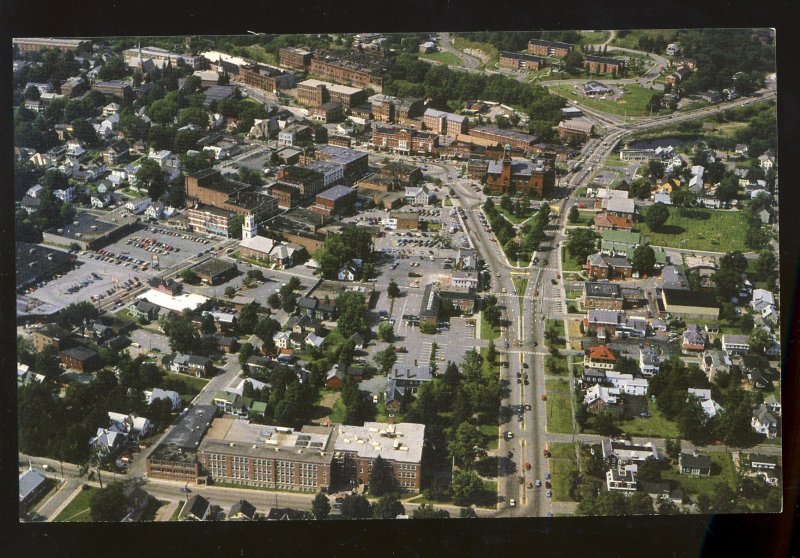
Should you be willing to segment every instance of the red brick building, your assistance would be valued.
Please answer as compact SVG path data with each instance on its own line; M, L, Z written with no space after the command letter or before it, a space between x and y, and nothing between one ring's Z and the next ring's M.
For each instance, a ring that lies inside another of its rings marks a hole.
M285 167L278 172L276 178L279 183L296 189L300 200L307 199L314 196L321 191L324 185L323 175L317 171L293 165Z
M405 154L419 154L432 153L438 146L438 135L435 133L402 128L394 126L378 126L373 130L372 139L372 146L379 148L383 148Z
M305 70L310 64L312 56L311 52L303 49L292 47L284 47L279 49L279 65L300 70Z
M337 185L321 193L317 194L314 205L310 208L311 210L325 215L340 214L350 211L353 205L356 200L357 194L355 189L341 185Z
M603 231L610 230L626 230L630 231L633 227L633 223L631 219L627 217L622 217L610 214L607 212L601 212L594 217L594 225L598 232L602 233Z
M491 192L501 194L518 192L533 195L543 198L551 191L555 183L555 169L546 161L542 160L532 161L525 159L512 160L510 149L506 149L502 159L489 162L486 176L487 186Z
M589 120L582 118L576 118L565 120L560 122L558 128L559 136L562 140L571 141L583 141L589 139L594 132L594 124Z
M536 71L542 68L546 65L545 59L531 54L503 51L499 59L499 66L516 70L523 69L532 70Z
M538 39L531 39L528 43L528 51L534 54L545 56L553 56L563 58L567 56L573 49L574 45L568 43Z
M601 253L597 253L589 256L583 267L587 271L590 278L595 279L630 278L633 271L632 266L628 259L622 256L609 256Z
M491 126L477 126L470 131L469 135L478 138L493 141L502 146L509 145L514 148L521 149L529 153L538 139L536 136L511 130L505 130Z
M312 120L319 120L326 123L340 121L344 119L344 112L341 103L335 102L327 102L310 109L310 116Z
M95 370L101 365L98 352L88 348L80 346L76 346L69 349L61 350L60 355L61 363L68 368L84 372Z
M270 193L278 200L278 207L281 209L290 209L294 207L298 204L300 196L297 188L284 184L277 183L270 189Z
M625 65L624 60L620 59L589 55L584 56L584 69L588 69L591 73L611 73L615 72L618 74L624 69Z

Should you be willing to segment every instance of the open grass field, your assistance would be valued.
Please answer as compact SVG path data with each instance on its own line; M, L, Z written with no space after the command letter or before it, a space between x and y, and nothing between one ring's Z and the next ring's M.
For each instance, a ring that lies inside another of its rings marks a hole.
M618 100L606 99L592 99L577 93L572 85L557 85L550 88L552 92L568 99L577 101L588 108L611 114L623 116L648 116L647 104L655 91L632 84L627 84L622 86L625 92Z
M487 320L482 315L481 320L480 337L481 339L492 340L499 338L500 334L499 328L495 328L491 326Z
M580 272L583 262L579 262L564 248L562 248L561 258L562 266L562 270L566 272L574 271L575 272Z
M525 291L527 287L528 279L525 277L521 278L519 277L511 277L517 293L520 296L524 295Z
M478 428L483 435L484 435L487 442L487 449L491 451L497 449L498 445L498 440L499 432L497 424L481 424Z
M598 31L580 31L581 40L582 44L603 44L609 38L610 32L606 31L596 30Z
M561 395L547 395L546 407L547 421L547 432L570 434L573 430L573 424L570 398L569 394Z
M554 356L549 354L545 356L545 374L549 376L565 376L568 374L567 363L567 357L562 355Z
M497 208L499 213L505 217L509 222L515 225L522 223L528 219L529 219L533 212L529 210L523 217L518 217L509 212L498 205Z
M548 330L554 330L558 338L560 340L553 345L557 348L565 348L565 335L564 324L563 320L548 319L546 320L545 329Z
M640 436L664 438L677 438L680 434L676 423L672 421L667 420L654 404L648 401L648 408L651 415L649 418L635 418L619 422L618 425L623 432L632 436Z
M450 66L462 66L463 64L460 58L450 52L446 52L438 52L425 54L421 53L419 54L419 58L425 60L429 60L441 63Z
M547 394L569 394L569 387L568 380L554 379L546 379L545 382L545 389Z
M559 502L572 501L569 491L570 482L569 479L578 470L575 445L571 443L550 443L548 447L552 453L552 457L548 459L549 468L551 475L551 483L553 495L552 499Z
M278 61L275 56L275 55L267 51L260 45L252 45L250 46L241 47L241 49L247 57L266 64L277 65Z
M661 34L667 42L671 42L676 36L676 30L666 29L636 29L638 30L623 31L619 32L612 43L615 46L634 49L639 49L639 39L644 36L655 39Z
M343 423L345 418L346 410L344 403L340 397L336 399L335 403L334 403L329 416L331 422L339 424Z
M660 231L652 231L645 222L638 222L634 228L650 241L650 245L696 250L720 252L729 252L735 250L746 252L750 250L745 243L747 227L745 212L739 211L716 210L697 208L682 212L675 208L670 207L670 216Z
M190 386L196 388L199 392L206 386L209 380L188 375L169 372L165 377L176 379Z
M101 490L98 488L90 487L81 490L63 510L54 519L55 522L72 522L91 521L90 510L90 502L93 495Z
M185 502L179 502L176 508L170 518L170 521L177 521L181 511L182 511L183 507L185 504Z

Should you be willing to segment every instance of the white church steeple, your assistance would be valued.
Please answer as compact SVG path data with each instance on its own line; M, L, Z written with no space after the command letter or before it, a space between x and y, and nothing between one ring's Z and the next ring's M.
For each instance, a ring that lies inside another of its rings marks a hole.
M242 228L242 239L245 240L251 239L257 236L257 226L255 222L253 214L245 215L244 222Z

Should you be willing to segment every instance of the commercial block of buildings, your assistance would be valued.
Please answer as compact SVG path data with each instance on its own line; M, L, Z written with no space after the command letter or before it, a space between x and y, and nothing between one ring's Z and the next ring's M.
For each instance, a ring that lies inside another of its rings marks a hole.
M426 129L430 130L437 134L443 134L454 137L468 132L469 126L469 120L464 116L429 108L423 113L423 123Z
M352 107L366 101L366 94L364 90L360 88L340 85L322 81L315 79L308 79L298 84L297 89L297 95L298 101L304 104L312 106L318 106L330 102L337 102L341 104L344 110L348 110Z
M527 151L531 150L538 140L535 136L511 130L505 130L491 126L478 126L469 131L470 136L493 141L502 146L507 145ZM468 138L460 138L463 140L468 140Z
M406 129L395 126L377 126L373 129L372 138L372 145L375 147L388 149L403 154L423 154L432 153L438 146L438 134L431 132L419 131L412 129Z

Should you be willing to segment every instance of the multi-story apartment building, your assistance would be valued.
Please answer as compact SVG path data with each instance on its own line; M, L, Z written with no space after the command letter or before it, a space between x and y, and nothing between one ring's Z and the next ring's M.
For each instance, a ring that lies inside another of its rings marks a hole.
M614 72L619 73L624 69L625 64L624 60L620 59L590 55L586 55L584 58L584 68L589 70L590 72L603 73L610 73Z
M534 54L544 56L553 56L563 58L567 56L573 49L574 45L568 43L538 39L531 39L528 43L528 51Z
M499 61L499 66L517 70L517 69L538 70L542 68L547 64L544 58L530 54L505 51L501 53Z
M324 189L324 178L323 174L315 170L309 168L292 165L282 168L276 177L277 183L293 188L297 191L299 199L304 200L311 198Z
M215 207L199 205L195 207L191 207L186 210L190 230L201 233L227 237L231 236L230 224L236 213Z

